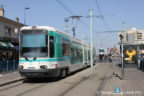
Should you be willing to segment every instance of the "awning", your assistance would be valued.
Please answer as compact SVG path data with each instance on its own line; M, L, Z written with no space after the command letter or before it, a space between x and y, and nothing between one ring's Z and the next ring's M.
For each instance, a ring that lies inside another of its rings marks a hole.
M8 42L0 42L0 47L3 48L13 48L14 46L12 43Z

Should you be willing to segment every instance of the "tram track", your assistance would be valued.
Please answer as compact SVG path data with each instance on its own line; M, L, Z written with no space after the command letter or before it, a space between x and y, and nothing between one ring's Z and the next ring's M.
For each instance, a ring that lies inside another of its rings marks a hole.
M13 81L9 83L1 85L1 87L0 92L7 91L14 88L16 89L17 88L24 85L25 87L25 84L38 83L45 83L43 84L39 84L41 85L32 88L24 91L25 92L22 92L15 96L21 96L33 91L37 89L45 86L52 83L49 82L53 82L61 80L62 79L54 79L50 78L52 79L41 80L43 81L39 80L41 81L35 80L29 80L25 78L22 79ZM76 85L86 79L88 77L84 77L82 81L78 82ZM73 73L68 76L68 77L74 75L75 73L76 72ZM83 70L79 70L78 72L82 71ZM62 94L61 96L63 96ZM20 82L22 83L19 83ZM16 84L17 83L19 84Z
M85 81L90 77L88 76L89 77L84 77L79 81L69 88L59 95L59 96L63 96L73 89L80 84Z
M107 73L104 78L104 79L101 84L98 90L95 95L96 96L101 96L101 93L106 83L110 76L111 79L112 76L111 75L113 70L111 70L113 65L113 64L112 62Z
M0 88L1 87L12 84L23 81L24 80L26 80L26 78L23 78L19 79L10 81L0 84Z
M36 96L34 95L39 94L38 96L41 94L39 93L46 94L51 92L52 96L70 96L74 92L85 84L86 84L90 81L94 81L93 83L91 82L89 83L93 85L96 84L95 86L98 86L95 90L98 90L99 86L100 86L102 85L101 82L103 83L103 79L105 75L110 70L111 66L108 64L99 64L91 70L87 71L85 71L81 74L77 74L77 76L75 76L75 74L72 74L65 79L56 80L50 79L45 79L30 81L32 80L25 80L22 82L13 83L13 85L3 86L0 90L1 95L8 96L11 94L8 92L13 92L15 93L11 96ZM101 72L102 69L105 69L104 72ZM83 92L86 88L83 87ZM54 92L57 90L57 93ZM17 90L17 92L14 91ZM89 89L91 88L90 86ZM57 89L52 89L55 88ZM72 76L74 75L74 77ZM60 87L60 91L59 89ZM95 92L93 93L95 94ZM77 94L76 92L75 94ZM86 96L85 94L84 96ZM93 96L92 94L91 96ZM95 96L97 95L93 95ZM87 73L88 72L90 73Z
M27 90L16 95L17 96L22 96L27 94L37 89L44 87L48 85L51 85L55 82L59 81L59 79L50 78L45 80L39 81L39 78L38 81L34 82L33 80L33 83L43 83L33 88ZM60 78L60 80L61 80L61 79Z
M89 74L88 76L84 76L76 83L72 85L74 86L69 87L69 88L59 95L60 96L65 96L66 95L67 96L67 94L78 86L82 83L89 79L91 79L97 76L99 74L97 73L95 74ZM99 69L101 69L99 68L103 66L98 66L94 68L94 70ZM111 67L112 66L109 66L109 70Z
M26 95L26 94L31 92L35 90L46 86L52 84L52 82L55 82L55 80L51 79L47 80L43 80L39 81L35 80L36 81L32 80L26 80L20 83L16 82L19 84L12 83L15 85L2 86L7 88L4 88L0 89L0 93L6 91L6 92L14 88L14 89L25 88L23 87L27 88L24 86L31 86L31 89L30 87L26 87L28 88L22 92L19 93L14 96L21 96ZM8 95L3 95L6 96L10 96ZM41 83L43 84L40 84Z
M90 78L91 77L95 77L93 76L98 74L91 74L93 75L89 74L88 76L83 76L79 81L69 88L59 95L60 96L64 96L65 95L72 90L77 86L79 85ZM98 66L93 69L96 70L98 68L103 67L101 66L98 65Z
M12 88L14 88L24 84L25 83L21 83L19 84L13 85L7 88L1 89L0 88L0 92L11 89Z
M45 86L49 84L42 84L36 87L25 91L15 96L21 96L28 93L40 88Z
M37 89L47 86L49 84L53 84L51 83L46 83L42 84L33 88L27 90L23 92L16 95L17 96L22 96L27 94ZM89 76L86 76L84 77L79 81L69 88L64 92L58 96L63 96L67 93L78 85L80 84L89 78ZM50 79L52 80L47 81L50 82L54 82L54 80ZM72 75L71 73L70 77ZM58 79L57 81L59 81ZM68 77L69 77L69 76L68 75Z

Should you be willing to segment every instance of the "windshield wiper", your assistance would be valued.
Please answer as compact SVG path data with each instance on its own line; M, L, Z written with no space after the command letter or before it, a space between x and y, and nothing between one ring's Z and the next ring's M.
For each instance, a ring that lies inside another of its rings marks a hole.
M37 58L38 57L34 56L33 60L36 60Z
M24 57L28 62L29 60L27 57Z

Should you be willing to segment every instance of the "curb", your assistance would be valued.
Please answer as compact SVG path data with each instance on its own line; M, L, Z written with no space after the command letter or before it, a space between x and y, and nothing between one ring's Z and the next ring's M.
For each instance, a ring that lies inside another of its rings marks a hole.
M17 79L5 82L1 83L0 82L0 87L10 84L18 82L26 79L27 78L21 78Z

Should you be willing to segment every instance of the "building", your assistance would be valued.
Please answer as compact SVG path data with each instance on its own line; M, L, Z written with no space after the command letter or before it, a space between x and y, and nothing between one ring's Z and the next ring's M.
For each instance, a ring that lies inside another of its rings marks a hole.
M110 48L110 54L113 56L117 56L117 48L115 46L112 48Z
M15 62L18 61L18 51L19 41L18 37L19 35L19 31L22 26L23 26L25 25L19 22L19 18L17 16L15 21L7 18L4 15L4 11L3 7L0 7L0 68L4 67L2 66L7 66L4 64L6 64L5 62L9 61L10 63L10 60ZM4 69L0 69L0 72L4 71L2 70ZM11 66L10 64L9 66Z
M119 35L122 34L124 39L124 43L131 44L144 44L144 30L136 29L137 28L132 28L130 29L129 29L124 32L119 32ZM118 41L121 42L120 40L120 36Z
M120 52L121 54L121 48L122 50L121 45L120 34L122 34L123 38L122 42L123 41L124 48L123 52L124 54L124 58L126 59L124 59L126 63L137 63L137 57L140 53L141 55L144 54L144 30L136 29L137 28L132 28L130 29L129 29L124 32L119 32L119 41L118 39L119 43Z

